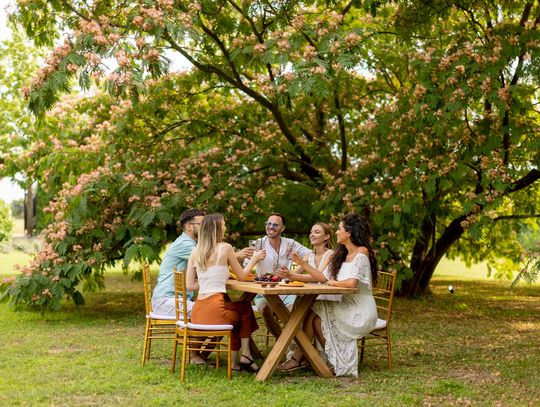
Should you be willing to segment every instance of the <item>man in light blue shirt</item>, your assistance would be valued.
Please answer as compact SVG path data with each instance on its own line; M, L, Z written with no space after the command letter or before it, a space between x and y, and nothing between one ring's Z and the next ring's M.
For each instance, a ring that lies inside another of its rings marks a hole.
M180 226L183 232L169 247L164 256L161 264L157 283L154 289L152 299L152 311L158 315L176 316L174 296L174 267L178 270L185 270L190 256L197 243L198 233L200 225L204 218L205 213L198 209L189 209L182 213L180 217ZM254 252L254 248L245 248L235 253L240 262L246 257L251 257ZM198 364L202 364L206 363L198 351L190 351L190 363ZM188 314L190 313L194 303L191 299L187 299Z
M157 283L154 289L152 299L152 312L162 315L175 316L174 285L174 268L180 271L187 268L187 262L192 252L196 245L199 227L204 217L204 212L198 209L189 209L182 213L180 217L180 226L183 232L169 247L164 256L161 264ZM190 312L193 305L192 301L187 299L188 312Z

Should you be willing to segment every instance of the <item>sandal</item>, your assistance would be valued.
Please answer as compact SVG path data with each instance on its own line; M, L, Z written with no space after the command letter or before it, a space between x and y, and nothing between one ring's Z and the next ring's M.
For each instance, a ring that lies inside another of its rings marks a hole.
M242 370L245 370L252 373L255 373L259 371L259 367L257 365L254 360L247 356L243 355L242 355L240 359L241 361L243 357L245 359L249 361L247 362L239 362L239 365Z
M302 361L302 362L298 361L293 355L289 360L279 365L278 368L281 372L291 372L302 368L307 367L307 365L306 361ZM296 362L296 364L287 368L286 369L285 365L290 363L292 361Z

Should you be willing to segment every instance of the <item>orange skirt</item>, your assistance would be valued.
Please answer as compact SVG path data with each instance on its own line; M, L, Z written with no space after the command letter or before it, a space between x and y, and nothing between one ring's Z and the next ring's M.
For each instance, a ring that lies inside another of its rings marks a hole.
M234 326L231 337L231 349L237 352L240 348L240 338L247 338L259 328L250 302L246 301L226 301L226 294L222 293L217 293L201 300L196 300L191 313L191 322L198 324L230 324Z

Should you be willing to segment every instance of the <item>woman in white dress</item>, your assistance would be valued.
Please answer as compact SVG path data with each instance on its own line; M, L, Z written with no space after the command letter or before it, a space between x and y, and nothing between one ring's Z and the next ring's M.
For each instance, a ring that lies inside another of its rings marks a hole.
M340 223L336 235L338 245L327 268L323 272L308 266L304 268L317 281L332 286L358 288L360 293L343 295L340 301L316 300L304 323L304 330L307 336L311 338L315 335L322 346L327 359L336 376L352 375L358 376L358 351L357 340L366 335L374 328L377 318L377 311L372 292L372 284L376 282L377 276L377 263L371 245L371 233L369 224L363 216L355 214L347 214ZM299 348L292 357L279 368L284 371L290 371L301 364L303 356Z

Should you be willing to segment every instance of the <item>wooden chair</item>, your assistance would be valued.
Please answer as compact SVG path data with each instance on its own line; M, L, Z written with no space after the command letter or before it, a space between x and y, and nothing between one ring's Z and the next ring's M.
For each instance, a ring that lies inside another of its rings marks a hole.
M150 269L148 264L143 264L142 269L144 293L146 316L146 324L144 340L144 345L141 362L143 366L150 357L151 343L153 339L174 339L174 334L176 318L175 316L158 315L152 311L151 300L152 293L150 279Z
M176 317L177 319L175 331L171 370L173 373L175 369L177 348L180 342L182 346L181 382L184 383L185 377L185 368L187 360L190 351L199 351L202 349L216 353L216 368L219 368L219 354L227 352L227 365L228 379L231 380L231 333L234 326L229 324L218 325L194 324L188 321L185 276L184 271L179 272L174 270L174 280L176 307ZM222 349L223 345L227 349Z
M386 345L388 358L388 368L392 369L392 362L390 324L394 295L394 291L397 273L395 271L391 273L387 272L379 272L377 284L373 289L373 294L377 307L378 317L375 328L366 336L359 340L360 354L360 364L363 360L364 352L365 347Z

